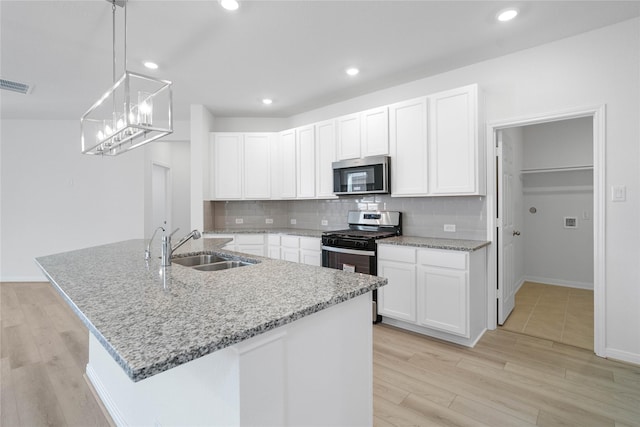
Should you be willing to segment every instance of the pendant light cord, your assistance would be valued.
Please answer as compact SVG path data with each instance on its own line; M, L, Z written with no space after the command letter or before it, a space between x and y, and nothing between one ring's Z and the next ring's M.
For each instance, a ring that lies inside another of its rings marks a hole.
M112 47L113 57L112 76L113 82L115 85L116 77L116 49L115 20L116 4L115 0L112 0Z

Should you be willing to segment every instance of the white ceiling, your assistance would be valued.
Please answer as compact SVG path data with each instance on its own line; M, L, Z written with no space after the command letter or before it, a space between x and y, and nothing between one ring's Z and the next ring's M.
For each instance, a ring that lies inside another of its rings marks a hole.
M640 1L274 1L243 1L239 10L231 13L222 9L216 0L173 1L128 0L128 69L173 81L175 118L189 119L189 104L204 104L214 115L230 117L285 117L362 94L545 43L640 16ZM0 0L1 36L0 75L4 78L33 84L33 91L28 96L1 90L1 118L56 119L78 119L112 84L111 5L104 0L62 1ZM510 23L498 23L494 17L499 10L514 5L520 9L520 16ZM142 60L155 60L161 68L152 72L141 67ZM344 68L357 65L362 71L356 78L346 76ZM274 98L274 103L267 108L258 101L264 97ZM122 23L122 9L118 8L117 23Z

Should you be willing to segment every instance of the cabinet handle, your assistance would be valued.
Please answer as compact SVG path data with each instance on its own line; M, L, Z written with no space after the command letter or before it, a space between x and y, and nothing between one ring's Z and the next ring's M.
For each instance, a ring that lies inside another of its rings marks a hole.
M520 236L521 232L520 234L520 231L514 230L512 234L514 235L512 236Z

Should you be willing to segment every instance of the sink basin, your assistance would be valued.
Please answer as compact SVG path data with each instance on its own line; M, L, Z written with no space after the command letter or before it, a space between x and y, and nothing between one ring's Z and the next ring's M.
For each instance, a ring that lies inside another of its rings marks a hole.
M245 266L253 264L241 261L237 261L233 260L234 261L225 261L208 264L201 265L193 267L195 270L204 271L216 271Z
M217 271L240 267L254 264L258 261L251 262L251 260L241 260L235 259L231 256L225 256L218 254L200 254L190 256L173 258L171 263L179 264L186 267L190 267L196 270L203 271Z
M200 265L209 264L228 261L228 259L219 256L214 254L202 254L198 255L176 258L172 258L172 263L174 263L189 267L200 266Z

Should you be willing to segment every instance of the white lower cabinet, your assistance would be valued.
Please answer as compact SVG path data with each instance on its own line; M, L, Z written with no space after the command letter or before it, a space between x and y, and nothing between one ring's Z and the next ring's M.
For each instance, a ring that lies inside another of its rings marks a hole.
M223 249L239 252L252 255L261 256L265 255L265 234L249 234L239 233L227 237L233 237L233 241L225 245Z
M299 256L299 262L301 263L310 265L321 266L322 262L321 257L322 254L321 249L321 239L317 238L309 237L300 237L299 244L300 251Z
M378 313L384 317L382 322L445 340L472 347L484 332L487 324L486 249L482 248L473 252L406 247L380 244L378 248L378 275L388 279L388 284L380 289L378 296Z
M280 240L281 236L278 234L267 234L267 257L274 259L281 259Z

